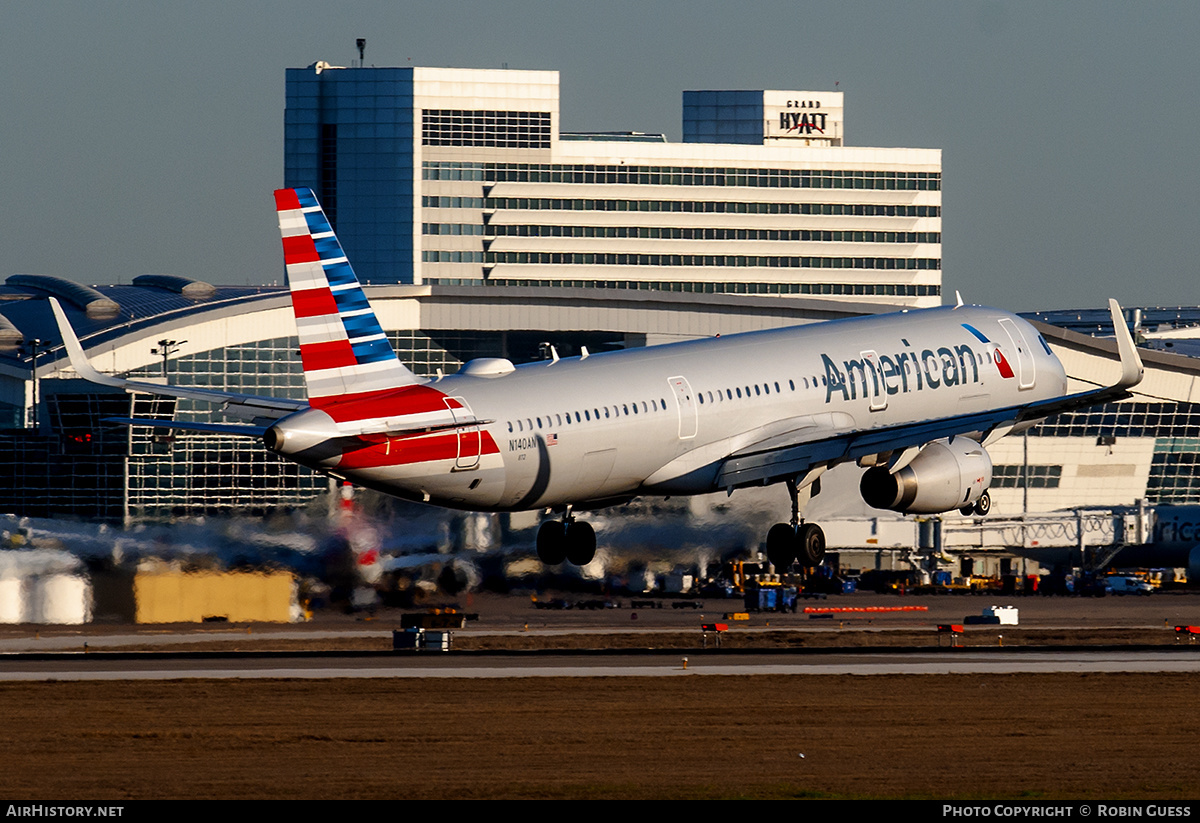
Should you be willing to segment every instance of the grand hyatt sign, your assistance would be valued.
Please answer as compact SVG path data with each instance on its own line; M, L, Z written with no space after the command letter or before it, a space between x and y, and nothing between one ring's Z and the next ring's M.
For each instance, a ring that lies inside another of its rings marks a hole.
M821 138L837 141L842 137L842 102L840 93L812 95L805 93L768 93L764 95L767 136L779 138Z

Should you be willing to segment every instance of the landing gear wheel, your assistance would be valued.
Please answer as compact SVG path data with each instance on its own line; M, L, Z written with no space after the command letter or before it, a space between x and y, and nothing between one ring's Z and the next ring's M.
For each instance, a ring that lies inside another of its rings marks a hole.
M786 570L796 558L796 528L789 524L779 523L771 527L767 536L767 557L769 561L775 568L780 573Z
M985 490L981 496L974 505L972 510L975 515L981 517L987 516L991 508L991 501L989 492Z
M596 538L594 530L587 522L573 521L566 524L565 537L565 557L573 564L584 567L594 559L596 550Z
M567 553L566 525L561 521L549 520L542 523L539 528L536 540L537 553L540 560L547 565L559 565L566 559Z
M813 523L809 523L800 525L798 533L799 543L798 551L799 559L804 566L809 567L820 566L824 559L826 551L826 544L824 532L819 526Z

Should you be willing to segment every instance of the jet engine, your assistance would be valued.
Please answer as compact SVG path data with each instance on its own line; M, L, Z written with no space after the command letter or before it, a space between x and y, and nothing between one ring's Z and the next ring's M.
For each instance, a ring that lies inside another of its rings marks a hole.
M869 469L863 474L860 484L860 494L871 507L907 513L938 513L956 510L984 509L976 514L985 514L991 502L986 493L992 477L992 462L986 450L977 442L963 436L929 442L910 463L894 473L882 466Z

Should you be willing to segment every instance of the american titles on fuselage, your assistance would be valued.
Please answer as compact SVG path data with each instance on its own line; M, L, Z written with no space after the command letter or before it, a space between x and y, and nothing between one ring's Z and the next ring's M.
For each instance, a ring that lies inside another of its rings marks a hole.
M970 383L980 383L979 365L984 359L996 365L1002 377L1010 378L1014 376L997 348L990 348L984 357L979 356L969 344L924 349L918 354L904 338L901 343L907 348L892 355L864 352L862 356L841 361L841 367L826 353L821 354L826 392L825 402L829 404L837 393L843 401L858 399L860 386L862 397L879 397L881 390L888 395L963 385Z

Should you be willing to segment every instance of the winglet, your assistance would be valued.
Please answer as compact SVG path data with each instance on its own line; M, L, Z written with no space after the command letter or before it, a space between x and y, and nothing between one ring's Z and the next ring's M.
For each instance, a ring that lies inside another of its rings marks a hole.
M1120 380L1114 387L1123 389L1132 387L1141 382L1144 374L1144 367L1126 323L1120 306L1116 300L1109 298L1109 307L1122 368Z
M53 313L72 367L83 379L96 383L120 388L124 388L129 381L101 374L90 363L60 304L56 298L50 296L49 301Z

